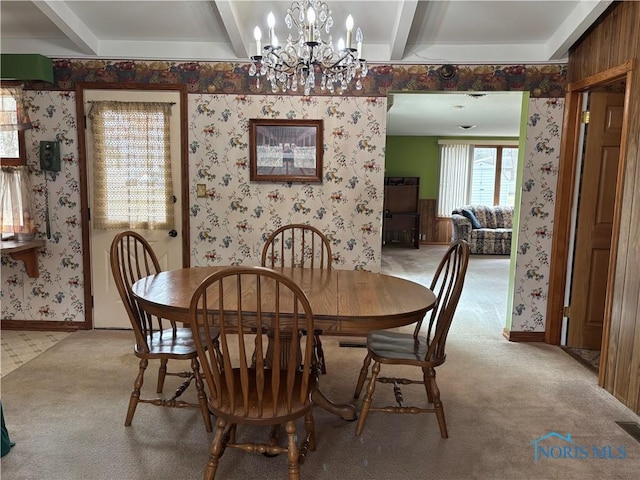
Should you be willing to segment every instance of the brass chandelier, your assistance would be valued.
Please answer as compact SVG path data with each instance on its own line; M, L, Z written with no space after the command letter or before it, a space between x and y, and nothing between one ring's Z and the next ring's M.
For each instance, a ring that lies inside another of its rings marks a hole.
M255 27L254 34L257 54L251 57L253 62L249 70L249 76L256 76L256 84L259 89L261 76L270 83L273 92L297 91L300 86L307 96L319 85L321 91L327 90L331 94L337 91L342 94L355 79L355 89L362 89L361 79L366 76L368 70L366 60L362 58L362 43L363 37L361 29L357 28L355 36L356 48L352 48L353 17L349 15L346 21L346 43L341 37L335 49L330 31L333 24L332 12L326 3L320 0L302 0L293 2L286 12L285 25L296 32L288 34L286 45L280 47L275 31L275 16L271 11L267 18L269 43L262 48L262 33L259 27ZM323 39L323 30L327 37Z

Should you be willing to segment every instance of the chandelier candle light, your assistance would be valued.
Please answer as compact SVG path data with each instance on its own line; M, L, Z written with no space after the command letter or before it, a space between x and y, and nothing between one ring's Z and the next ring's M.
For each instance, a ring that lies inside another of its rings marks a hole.
M257 55L250 57L253 61L249 70L249 75L257 77L256 84L260 89L260 76L270 82L273 93L297 90L299 86L303 88L306 96L317 86L317 76L320 75L320 90L333 94L336 90L341 94L346 90L351 82L355 80L355 89L362 90L361 79L366 76L368 70L366 60L362 58L362 43L363 37L361 29L357 28L355 38L357 48L352 48L353 17L349 15L346 20L346 43L340 38L335 49L330 32L333 22L332 13L325 1L317 0L294 1L286 12L285 23L288 28L297 30L297 39L289 33L285 47L280 47L275 31L275 16L271 11L267 18L269 44L262 47L262 32L257 25L254 30ZM326 40L322 36L322 29L327 35Z

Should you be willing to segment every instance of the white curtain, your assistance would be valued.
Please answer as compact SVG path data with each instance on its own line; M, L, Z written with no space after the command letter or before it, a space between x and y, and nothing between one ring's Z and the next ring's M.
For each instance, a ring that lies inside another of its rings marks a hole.
M3 237L9 237L16 234L21 235L33 235L36 231L35 219L33 215L33 209L31 185L28 167L24 166L10 167L12 166L3 166L0 172L0 223Z
M93 227L99 229L174 229L174 207L171 168L169 127L172 103L97 101L92 103L90 114L94 145L93 155L94 183L94 208L92 212Z
M472 146L463 144L442 144L440 147L440 172L438 206L438 216L445 217L449 217L454 209L466 204L469 181L469 160Z

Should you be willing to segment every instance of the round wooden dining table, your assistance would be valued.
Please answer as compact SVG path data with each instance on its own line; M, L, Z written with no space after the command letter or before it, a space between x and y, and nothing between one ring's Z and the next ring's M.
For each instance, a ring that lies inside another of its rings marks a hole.
M434 306L436 298L433 292L425 286L399 277L359 270L285 268L273 269L295 281L307 295L314 315L314 326L326 335L364 336L371 330L394 328L411 324L421 319ZM135 283L132 288L134 296L143 310L153 315L189 324L189 308L192 295L200 283L208 276L228 267L224 266L206 267L194 267L165 271L143 278ZM352 404L338 405L328 400L319 389L313 402L347 420L354 420L357 414Z

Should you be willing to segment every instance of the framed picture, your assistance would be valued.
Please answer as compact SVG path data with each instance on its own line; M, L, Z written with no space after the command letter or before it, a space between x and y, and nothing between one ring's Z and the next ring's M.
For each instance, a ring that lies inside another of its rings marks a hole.
M323 120L318 120L250 119L250 180L261 182L322 182L323 156Z

